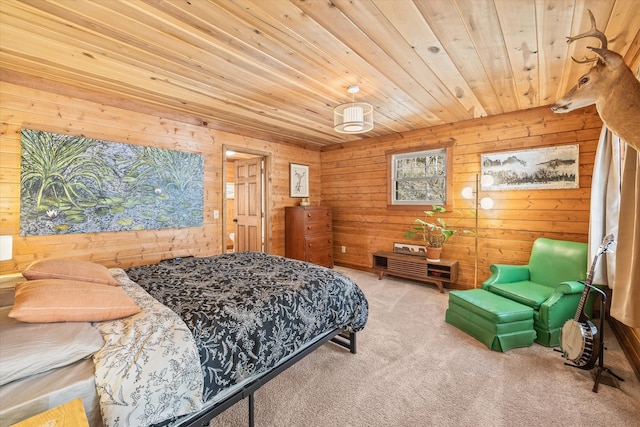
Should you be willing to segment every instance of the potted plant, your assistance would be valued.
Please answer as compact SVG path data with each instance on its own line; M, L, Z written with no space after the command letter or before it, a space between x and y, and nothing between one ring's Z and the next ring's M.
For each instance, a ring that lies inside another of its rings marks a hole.
M433 205L433 209L424 211L425 216L424 220L419 218L415 219L416 224L409 230L405 232L405 238L413 239L418 235L425 244L427 255L427 260L432 261L439 261L442 249L447 240L455 234L456 230L446 224L445 219L437 215L447 212L443 206L439 205ZM466 229L464 232L467 233Z

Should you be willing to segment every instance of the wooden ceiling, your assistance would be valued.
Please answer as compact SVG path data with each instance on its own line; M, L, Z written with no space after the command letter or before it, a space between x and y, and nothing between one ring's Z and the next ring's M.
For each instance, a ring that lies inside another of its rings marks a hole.
M640 35L638 0L150 0L0 0L0 77L5 81L43 85L63 93L172 118L179 118L214 128L279 141L303 142L316 147L551 104L569 89L590 66L573 63L571 55L581 59L594 39L567 44L566 37L589 29L588 8L594 13L598 26L609 38L609 48L625 55ZM346 87L356 84L361 87L355 99L373 104L375 129L363 135L343 135L333 131L333 107L351 99Z

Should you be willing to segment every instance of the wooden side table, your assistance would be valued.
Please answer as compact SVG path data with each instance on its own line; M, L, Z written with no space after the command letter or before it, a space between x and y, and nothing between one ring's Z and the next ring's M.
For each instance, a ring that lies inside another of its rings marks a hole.
M425 257L419 256L380 251L373 254L373 267L376 271L380 280L386 274L392 276L405 278L427 283L432 283L436 285L441 293L444 293L444 285L447 283L453 283L457 280L458 272L458 262L453 260L428 261Z
M30 427L53 426L62 426L89 427L89 425L81 398L77 398L64 404L36 415L13 425L10 427Z
M13 305L14 301L15 287L16 284L26 281L26 278L23 277L21 273L13 273L7 274L0 275L0 307Z

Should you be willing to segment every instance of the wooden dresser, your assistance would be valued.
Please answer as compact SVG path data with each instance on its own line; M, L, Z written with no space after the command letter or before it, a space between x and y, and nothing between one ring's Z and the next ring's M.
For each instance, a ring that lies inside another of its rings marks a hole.
M320 206L306 206L285 207L285 256L291 258L301 260L332 268L334 265L333 254L332 212L330 207Z

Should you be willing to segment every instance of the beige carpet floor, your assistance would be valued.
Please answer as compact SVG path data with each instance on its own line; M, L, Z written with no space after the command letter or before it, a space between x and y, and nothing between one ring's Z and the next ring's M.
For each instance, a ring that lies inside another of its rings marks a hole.
M370 305L369 320L364 330L358 334L358 353L354 355L334 344L326 344L258 390L255 396L255 422L258 427L293 426L486 426L640 426L640 385L610 329L605 329L605 365L624 379L619 388L600 385L598 393L592 392L593 380L590 372L566 366L560 352L537 344L527 348L513 349L505 353L491 351L482 344L444 321L449 294L440 294L434 286L392 278L377 279L374 274L338 267L336 269L355 280L366 294ZM247 403L244 399L211 422L212 427L247 426Z

